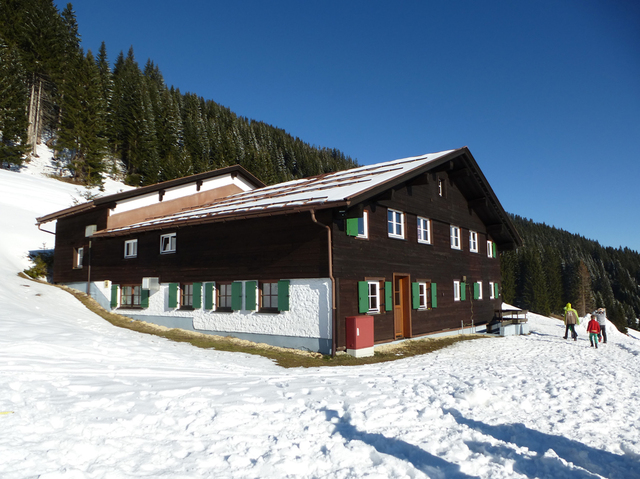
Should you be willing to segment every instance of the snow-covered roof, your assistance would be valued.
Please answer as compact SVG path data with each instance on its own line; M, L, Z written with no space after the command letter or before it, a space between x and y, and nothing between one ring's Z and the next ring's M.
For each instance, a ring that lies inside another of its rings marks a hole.
M217 218L242 217L265 213L285 213L291 210L320 209L349 203L352 199L409 174L445 157L456 150L448 150L439 152L350 169L307 178L294 180L228 196L205 205L191 208L172 214L154 218L149 218L141 222L100 232L95 236L125 234L134 229L154 229L177 225L212 221Z

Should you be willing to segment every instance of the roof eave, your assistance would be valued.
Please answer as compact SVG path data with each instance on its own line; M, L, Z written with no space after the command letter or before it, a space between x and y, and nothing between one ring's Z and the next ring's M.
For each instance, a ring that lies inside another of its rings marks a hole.
M133 225L125 229L111 230L104 230L94 233L93 237L110 237L125 236L142 232L181 228L182 227L203 224L207 224L265 217L293 214L314 210L321 210L348 206L348 203L344 201L331 202L294 207L283 207L263 210L241 214L235 212L227 214L221 214L198 218L192 218L181 220L176 220L169 222L137 226Z

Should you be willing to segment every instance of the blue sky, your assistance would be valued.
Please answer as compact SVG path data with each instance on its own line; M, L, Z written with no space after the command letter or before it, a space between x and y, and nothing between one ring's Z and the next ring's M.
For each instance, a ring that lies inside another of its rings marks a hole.
M640 176L640 3L632 0L446 1L298 1L111 0L105 1L80 1L74 4L84 49L96 53L103 40L112 63L120 51L126 53L132 45L141 68L149 58L160 68L167 84L218 102L240 115L275 125L311 144L339 149L364 165L468 145L506 211L599 241L603 246L624 246L640 252L640 207L638 184ZM61 11L67 2L55 1Z

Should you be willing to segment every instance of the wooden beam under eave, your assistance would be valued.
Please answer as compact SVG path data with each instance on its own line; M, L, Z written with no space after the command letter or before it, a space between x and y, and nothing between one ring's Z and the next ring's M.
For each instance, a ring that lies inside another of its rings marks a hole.
M425 185L429 184L429 180L428 173L424 173L412 179L407 181L406 184L408 186L412 186Z
M394 196L394 189L390 188L379 195L375 198L377 202L378 201L392 200Z
M488 204L488 200L486 196L476 198L468 201L469 207L474 209L481 206L487 206Z
M501 223L497 224L487 226L487 233L491 235L495 235L504 233L504 225Z
M497 244L499 252L500 251L512 251L516 249L516 246L514 242L507 242L505 243L501 243Z
M449 176L451 179L464 178L470 176L470 172L469 168L460 168L462 169L454 170L449 172Z

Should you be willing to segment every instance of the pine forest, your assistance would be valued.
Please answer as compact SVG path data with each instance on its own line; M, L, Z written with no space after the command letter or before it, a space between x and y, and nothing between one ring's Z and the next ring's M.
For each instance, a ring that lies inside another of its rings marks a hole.
M60 13L51 0L0 0L0 166L20 165L42 141L53 149L60 171L67 170L77 184L100 186L104 173L120 173L128 184L138 187L232 165L239 164L267 184L355 167L357 162L336 149L312 146L276 127L236 115L228 108L165 84L161 71L150 59L141 70L131 47L127 54L120 52L111 68L104 42L96 54L82 51L77 21L71 3ZM627 249L604 248L594 241L516 216L511 217L524 242L523 248L502 253L503 294L505 302L543 314L562 314L564 305L571 301L582 316L598 307L606 307L610 319L622 330L629 326L637 329L640 315L640 253Z
M126 183L136 186L151 184L232 165L239 164L266 183L271 184L357 166L356 162L338 150L311 146L275 127L236 115L230 109L191 93L182 93L176 88L166 86L159 68L149 59L141 70L131 48L125 56L121 51L111 69L104 42L96 54L82 51L75 14L70 3L60 14L51 0L1 0L0 5L0 78L2 86L0 105L1 156L3 164L21 164L26 153L34 151L37 144L45 142L53 148L61 169L68 169L77 183L88 185L101 184L103 174L123 165Z
M628 327L639 329L638 319L640 315L640 254L628 248L603 247L599 243L554 227L534 222L516 215L510 216L523 240L523 246L514 251L501 252L501 265L503 281L503 294L505 302L546 315L563 314L565 303L570 302L582 316L602 307L606 307L608 318L623 332Z

